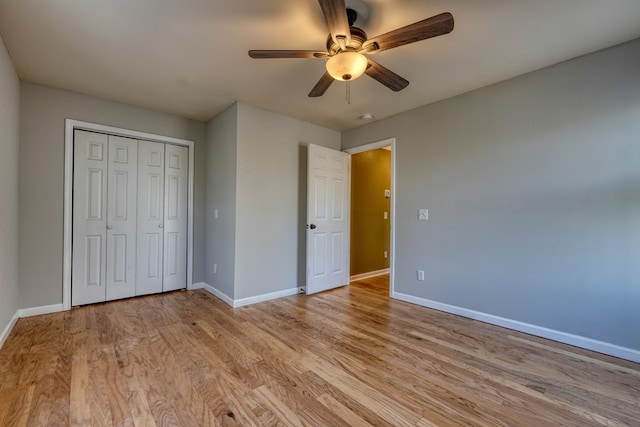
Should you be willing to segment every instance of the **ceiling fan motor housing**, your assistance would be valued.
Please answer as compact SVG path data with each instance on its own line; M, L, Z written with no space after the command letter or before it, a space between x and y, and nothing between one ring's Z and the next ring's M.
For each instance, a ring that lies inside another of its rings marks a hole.
M361 29L357 27L350 27L351 35L350 41L346 48L346 51L360 51L365 41L367 41L367 36L365 32ZM335 42L332 38L330 33L327 39L327 50L330 56L332 56L342 51L339 44Z

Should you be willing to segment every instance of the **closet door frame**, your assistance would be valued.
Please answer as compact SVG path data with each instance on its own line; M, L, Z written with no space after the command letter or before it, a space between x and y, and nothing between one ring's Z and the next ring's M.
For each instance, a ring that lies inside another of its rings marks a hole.
M63 274L63 309L68 311L71 307L72 248L73 188L73 179L74 129L83 130L136 139L185 146L189 148L188 169L188 203L187 246L187 290L194 290L193 283L193 203L194 181L194 141L142 132L70 119L65 119L65 150L64 183L64 219Z

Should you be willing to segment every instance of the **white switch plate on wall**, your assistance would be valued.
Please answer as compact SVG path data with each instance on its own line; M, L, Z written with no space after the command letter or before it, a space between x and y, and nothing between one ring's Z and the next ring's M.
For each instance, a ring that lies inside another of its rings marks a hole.
M419 209L418 212L418 220L424 221L428 220L428 209Z

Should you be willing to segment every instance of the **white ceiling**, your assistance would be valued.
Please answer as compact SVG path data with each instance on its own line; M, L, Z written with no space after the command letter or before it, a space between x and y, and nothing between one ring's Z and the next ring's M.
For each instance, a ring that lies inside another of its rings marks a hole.
M369 7L369 22L357 22L371 37L448 10L455 17L455 30L450 34L377 54L375 60L411 81L407 89L395 93L366 76L351 82L351 105L345 101L345 83L335 82L322 98L310 98L306 96L324 71L324 59L249 59L248 49L325 49L327 31L317 0L0 0L0 31L21 79L205 121L209 120L237 100L339 130L344 130L361 125L360 114L371 113L379 119L597 50L640 37L640 0L363 0Z

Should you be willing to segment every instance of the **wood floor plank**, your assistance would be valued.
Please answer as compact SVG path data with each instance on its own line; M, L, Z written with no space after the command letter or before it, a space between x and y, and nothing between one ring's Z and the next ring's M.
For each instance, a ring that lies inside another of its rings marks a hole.
M498 353L498 355L485 351L482 357L475 357L475 360L464 357L461 358L465 361L480 370L475 372L487 371L487 378L491 378L495 373L499 377L500 372L505 373L511 373L514 388L529 394L535 392L537 397L551 404L558 402L577 414L582 414L586 420L603 420L607 418L600 415L602 414L581 410L579 402L584 399L583 394L589 392L584 390L580 395L576 395L571 392L567 393L559 399L551 393L554 391L552 384L560 374L561 377L565 368L559 367L554 371L546 373L546 378L550 378L544 383L545 393L539 393L540 388L535 386L536 380L536 375L540 376L540 371L547 369L549 365L553 363L552 359L540 360L535 370L530 367L520 367L518 372L517 366L522 365L521 360L509 360L505 363L499 363L503 352ZM601 391L592 397L595 400L604 402L614 413L619 403L615 401L616 393L603 389L602 380L592 381L594 389ZM622 393L624 400L635 399L631 391L636 389L633 387L627 387L621 383L617 383L615 388ZM583 381L581 387L570 381L560 382L564 385L563 390L572 390L576 387L585 389L588 382ZM443 353L441 352L431 352L427 356L434 358ZM454 348L457 352L461 347L450 343L447 348ZM583 373L580 377L589 376L592 371L588 370ZM633 418L628 418L624 415L621 420L628 423ZM433 342L438 340L432 337L428 339ZM455 342L458 340L453 340L449 337L449 342ZM398 335L403 334L402 330L398 330ZM465 355L471 354L469 351L464 351ZM526 375L522 375L522 370L526 371ZM571 402L579 404L576 406L572 405ZM518 383L519 379L523 379L522 383ZM502 366L493 366L497 363ZM531 390L532 387L538 389L536 390ZM411 325L405 325L405 327L411 327ZM491 349L492 346L484 346ZM444 341L439 341L441 345ZM456 357L460 358L460 354ZM572 387L565 387L568 385Z
M380 372L392 371L396 377L389 380L401 379L396 386L402 390L405 385L408 387L403 395L409 396L409 400L414 402L416 407L423 407L424 411L429 411L432 417L436 413L444 411L449 414L456 414L460 417L465 416L471 420L475 415L468 410L474 405L469 405L462 395L456 395L447 389L451 376L446 377L448 381L443 381L443 387L439 393L439 399L430 399L429 394L435 393L433 382L428 383L430 392L419 394L415 393L417 387L420 383L420 377L416 378L413 372L416 362L407 363L408 369L404 372L407 376L403 378L401 370L394 370L399 361L402 361L404 354L400 353L393 353L397 360L393 363L387 363L371 377L376 381L380 378ZM358 348L349 349L349 337L333 336L338 338L339 346L330 346L328 353L343 354L342 362L350 365L356 370L361 367L360 374L364 374L369 369L368 365L371 355ZM364 334L358 332L351 334L363 341L370 347L374 347L371 341L365 341L368 337ZM318 349L317 344L310 349L315 353L326 353L327 349ZM340 330L340 324L332 325L333 329ZM325 319L323 323L327 324L333 321ZM387 339L387 350L390 351L389 343ZM311 319L312 314L307 313L307 317ZM447 406L441 402L451 402ZM450 406L455 404L457 410ZM403 348L403 352L407 350Z
M325 394L339 402L350 411L371 425L378 426L394 426L378 415L375 411L370 409L355 399L350 395L343 392L333 384L327 381L314 372L310 371L304 374L306 384L317 391L314 395L319 397Z
M195 388L220 425L260 424L252 411L256 405L251 403L247 397L251 390L231 374L231 370L218 355L212 346L203 346L199 344L198 336L185 325L173 325L174 333L167 333L166 337L169 343L174 349L181 348L189 348L189 352L178 352L178 361Z
M254 390L254 394L261 399L262 402L269 406L269 407L276 416L279 421L286 426L297 427L303 426L303 423L299 416L294 413L288 406L284 404L272 393L264 386L260 386Z
M348 425L354 427L365 427L370 425L363 419L330 395L325 393L321 395L316 399L320 402L330 411L334 413L344 421Z
M91 406L87 397L91 392L91 385L89 375L90 368L89 363L89 349L87 341L88 332L83 333L77 333L74 337L73 347L77 349L74 354L71 361L71 376L70 399L70 414L69 418L72 425L91 425Z
M13 389L1 389L2 393L0 395L5 402L0 409L7 412L0 412L0 420L3 426L13 426L17 427L28 426L28 421L34 393L35 385L31 385L23 387L17 387Z
M545 425L608 426L640 426L640 364L619 359L388 298L388 275L355 282L349 286L312 296L298 295L235 309L202 290L190 292L181 291L77 308L66 312L19 319L0 352L0 426L52 425L197 426L311 425L316 426L540 426Z

